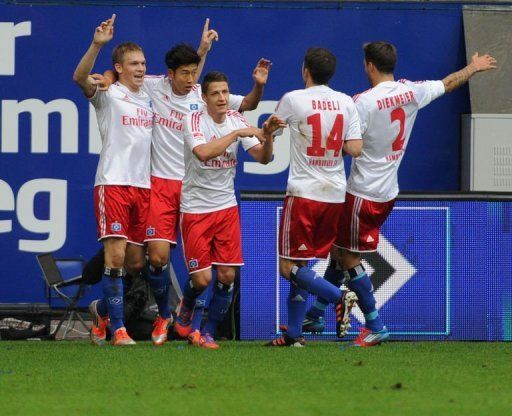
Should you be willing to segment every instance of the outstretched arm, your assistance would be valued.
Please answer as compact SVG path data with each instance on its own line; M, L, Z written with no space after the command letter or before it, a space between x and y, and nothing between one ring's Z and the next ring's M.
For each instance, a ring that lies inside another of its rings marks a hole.
M209 18L207 18L204 25L201 40L197 52L201 59L198 65L197 76L195 83L197 83L199 79L205 64L206 57L212 46L213 41L218 41L219 37L217 32L213 29L209 29Z
M87 97L92 97L96 90L96 83L94 78L90 76L92 70L96 59L102 46L109 42L113 37L115 14L113 14L111 18L101 23L95 30L93 40L88 50L82 58L74 72L73 79L79 86Z
M271 66L271 62L267 59L261 58L253 72L253 76L254 84L253 88L244 98L240 106L239 110L240 112L254 110L259 103L263 95L264 87L267 82L268 78L268 74Z
M468 82L471 77L476 73L490 70L496 68L496 59L487 54L480 56L476 52L472 57L472 62L464 68L447 76L442 80L445 87L445 92L449 93L453 91Z

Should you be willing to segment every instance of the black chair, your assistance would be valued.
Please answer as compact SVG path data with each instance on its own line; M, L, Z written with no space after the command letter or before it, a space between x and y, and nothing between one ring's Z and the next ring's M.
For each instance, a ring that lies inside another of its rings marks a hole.
M50 335L51 339L55 339L62 325L67 321L66 327L63 334L62 339L65 339L74 320L78 319L86 330L90 330L78 310L78 303L80 299L84 294L85 286L81 275L64 280L59 267L58 262L61 266L67 263L80 264L80 273L83 268L84 262L83 258L75 259L55 259L51 253L36 255L37 261L41 268L48 290L48 296L51 309L52 307L51 301L55 292L57 298L61 300L64 311L55 330ZM70 292L64 288L76 286L75 290Z

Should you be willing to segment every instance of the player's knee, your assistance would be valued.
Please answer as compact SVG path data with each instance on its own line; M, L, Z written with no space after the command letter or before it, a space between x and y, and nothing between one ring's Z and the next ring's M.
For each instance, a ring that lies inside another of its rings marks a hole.
M343 250L342 254L341 255L341 265L344 270L352 269L361 264L361 257L359 253L351 252L347 250Z
M219 266L218 268L217 266L217 278L219 282L226 285L230 285L234 282L236 274L236 271L234 267L223 267Z
M281 276L282 276L288 280L290 279L291 272L293 265L291 262L280 261L279 265L279 269Z
M105 255L105 265L111 268L114 268L119 269L123 267L123 265L125 258L124 253L120 251L114 251L110 253L108 254L110 255Z
M195 273L191 275L191 277L192 283L195 289L200 291L205 290L208 286L211 280L211 275L204 274L200 273Z
M166 270L164 269L168 266L169 259L168 255L162 253L156 252L151 253L150 251L149 256L149 262L150 268Z
M129 269L130 274L134 275L134 276L139 274L143 269L145 265L145 259L143 258L133 258L125 260L125 264L128 271Z

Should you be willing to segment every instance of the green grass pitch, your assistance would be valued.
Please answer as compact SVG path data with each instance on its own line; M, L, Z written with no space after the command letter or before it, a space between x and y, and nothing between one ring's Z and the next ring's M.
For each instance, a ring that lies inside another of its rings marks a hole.
M218 351L196 349L183 342L172 342L158 348L145 341L133 347L115 348L111 346L95 347L83 342L0 342L0 415L25 415L288 415L512 415L512 345L504 343L470 343L438 342L408 343L394 342L368 349L344 348L338 342L309 342L306 348L263 348L260 342L224 342Z

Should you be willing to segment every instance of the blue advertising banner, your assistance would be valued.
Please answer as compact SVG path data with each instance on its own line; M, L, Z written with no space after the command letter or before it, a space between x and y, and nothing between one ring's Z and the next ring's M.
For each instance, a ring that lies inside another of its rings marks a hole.
M465 65L464 40L460 5L399 5L344 3L343 8L281 3L251 7L235 4L209 3L207 7L196 7L181 3L175 7L56 6L0 4L0 169L0 302L37 302L45 300L40 274L34 255L43 252L56 252L57 257L90 257L98 248L93 210L92 186L101 143L94 111L71 80L74 69L90 43L94 29L101 21L115 12L117 16L114 40L100 54L94 70L101 72L111 67L110 54L116 43L131 40L143 45L150 74L165 74L164 55L171 46L184 41L197 46L205 18L209 17L220 38L208 56L206 70L220 70L229 74L232 92L243 94L252 89L252 70L260 57L267 57L274 62L263 100L257 110L246 115L252 123L258 123L272 111L284 92L302 87L301 66L305 50L311 45L321 45L331 49L339 59L338 70L331 86L352 95L367 89L368 85L362 66L362 43L383 38L397 45L399 52L398 76L416 80L441 78ZM400 174L401 187L405 190L437 190L451 191L459 189L459 160L460 114L470 111L467 88L439 99L420 113ZM285 134L277 141L274 160L266 166L255 164L244 155L238 166L237 190L282 191L285 186L289 161L289 137ZM179 252L173 256L180 262Z
M510 256L512 245L512 232L510 225L512 202L450 201L399 201L381 230L378 252L363 255L363 262L373 282L379 313L395 339L512 340L512 260ZM282 202L268 200L264 201L243 201L241 205L242 219L242 233L245 265L241 278L241 339L269 339L279 333L279 326L287 323L286 306L289 284L278 274L277 238ZM335 338L335 318L333 308L328 308L324 338ZM353 311L352 326L356 329L364 325L364 316L356 307ZM320 276L324 273L328 261L314 261L310 265Z

